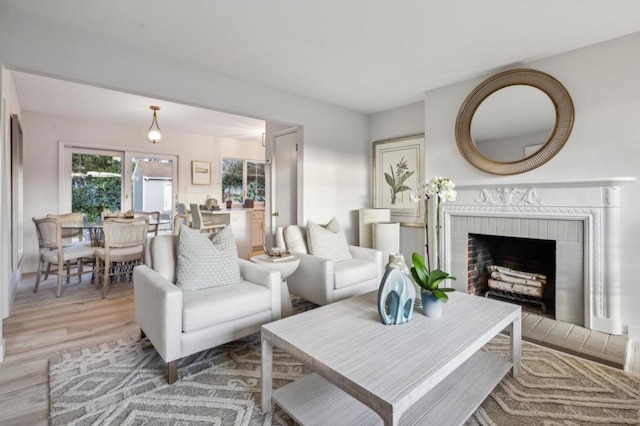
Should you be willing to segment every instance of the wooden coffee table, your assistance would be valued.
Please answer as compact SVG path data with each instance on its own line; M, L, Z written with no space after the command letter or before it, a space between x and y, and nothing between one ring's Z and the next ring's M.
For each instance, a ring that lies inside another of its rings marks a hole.
M456 292L450 293L450 301L444 306L442 319L431 319L416 310L410 323L395 325L382 325L377 312L375 291L367 294L338 302L262 326L262 405L264 413L272 410L272 400L300 424L321 424L396 425L401 424L438 425L461 424L470 416L510 369L514 377L519 376L521 341L521 306ZM287 352L310 368L313 373L273 391L272 363L274 345ZM509 360L479 349L507 327L511 327Z

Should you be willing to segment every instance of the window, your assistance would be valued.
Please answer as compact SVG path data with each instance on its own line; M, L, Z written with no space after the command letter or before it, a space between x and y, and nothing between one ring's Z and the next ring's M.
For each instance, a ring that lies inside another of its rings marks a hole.
M121 156L107 154L107 155L73 152L72 158L71 201L71 211L85 213L90 220L97 220L105 207L111 210L121 209Z
M60 201L59 212L82 212L91 220L99 219L104 209L124 211L128 210L159 211L163 220L170 220L172 216L173 203L176 198L177 178L177 157L170 155L103 150L76 146L63 142L61 145L62 159L60 178Z
M222 198L224 201L231 200L237 203L241 203L246 199L251 199L255 201L265 201L265 168L263 162L259 162L239 159L222 158L222 174L221 178L222 184Z

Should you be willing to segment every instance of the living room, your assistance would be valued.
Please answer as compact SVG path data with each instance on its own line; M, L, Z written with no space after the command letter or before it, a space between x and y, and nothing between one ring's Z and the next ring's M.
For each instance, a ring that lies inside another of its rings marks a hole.
M0 61L6 69L21 70L243 115L304 126L304 166L300 183L305 194L301 202L301 218L324 221L336 216L343 226L348 240L357 241L357 209L371 206L372 141L425 133L425 177L436 175L451 177L457 185L484 184L509 186L518 183L639 177L637 132L633 124L640 110L640 88L635 78L639 71L640 29L634 4L607 6L572 4L552 18L540 13L541 6L523 6L525 16L553 19L555 32L547 38L568 40L583 26L596 31L598 19L618 28L611 36L579 46L561 46L551 55L540 56L546 42L544 25L538 23L528 28L533 35L527 42L542 46L522 58L517 51L525 48L524 42L510 40L526 20L513 10L513 22L506 23L474 9L466 18L481 35L485 28L500 28L502 43L480 53L480 64L468 69L463 66L472 56L438 56L438 61L459 62L459 72L423 86L408 97L394 98L392 105L380 106L364 101L351 100L341 104L315 99L308 93L299 96L293 83L286 91L224 72L199 67L185 60L171 58L145 50L140 45L126 46L122 39L113 40L67 24L54 12L48 18L3 1L0 22ZM454 132L457 114L464 99L482 81L498 72L515 68L531 68L546 72L562 82L572 97L575 108L575 122L568 142L552 160L537 169L516 176L494 176L478 170L466 162L456 147ZM640 339L640 312L635 308L640 300L640 289L635 283L635 256L640 250L640 244L635 237L640 231L640 224L634 213L640 205L637 181L620 187L620 232L619 253L620 273L620 321L624 331L635 340ZM10 284L16 280L11 276L9 207L2 203L2 299L4 316L9 316ZM421 247L423 234L414 228L401 227L402 252L406 254ZM349 84L375 87L384 85L385 81L368 81L365 66ZM2 168L3 200L7 200L8 174L6 156ZM390 62L393 68L409 68L393 54L388 60L379 58L373 63ZM410 51L408 56L429 56L428 42L423 49ZM394 79L409 80L425 70L416 69ZM491 14L506 7L497 1ZM463 22L454 22L445 37ZM512 54L495 58L491 55L508 52ZM398 13L399 21L409 19L402 13ZM473 16L481 16L488 21L473 20ZM442 11L462 18L448 9ZM11 105L10 93L6 102Z

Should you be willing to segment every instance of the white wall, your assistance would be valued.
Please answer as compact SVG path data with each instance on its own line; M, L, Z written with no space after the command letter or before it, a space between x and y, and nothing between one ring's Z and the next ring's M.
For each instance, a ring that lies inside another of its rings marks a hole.
M79 145L109 149L135 151L152 154L171 154L179 157L178 170L179 176L178 197L180 202L204 204L207 194L221 201L221 175L220 166L222 157L228 157L264 160L264 149L261 145L261 135L241 140L237 140L184 133L174 133L165 131L162 143L158 145L150 145L144 137L144 126L132 127L28 112L24 111L22 123L24 135L25 256L23 267L25 272L34 272L37 268L37 238L31 218L44 216L48 213L62 213L70 211L70 206L60 208L59 191L59 141L71 142ZM210 161L212 166L212 185L191 185L191 160Z
M424 133L425 124L424 101L373 114L370 115L370 134L371 143L376 141ZM410 265L412 252L416 252L421 253L424 257L425 239L425 232L424 228L409 227L400 226L400 251L404 256L406 262ZM425 152L428 157L430 148L430 141L425 139ZM425 177L430 177L428 168Z
M627 176L640 177L640 132L637 125L640 114L640 33L633 35L527 64L527 67L544 71L555 77L565 86L572 97L575 108L575 121L571 137L558 155L544 165L530 172L510 177L498 177L483 172L466 163L458 151L455 140L455 123L458 111L466 96L490 74L425 93L426 177L435 174L449 177L456 183L482 180L489 182L512 182L516 180L543 180ZM637 279L637 256L640 251L640 220L637 213L640 209L640 182L623 186L622 203L623 207L622 220L622 323L629 326L631 334L640 331L640 286Z

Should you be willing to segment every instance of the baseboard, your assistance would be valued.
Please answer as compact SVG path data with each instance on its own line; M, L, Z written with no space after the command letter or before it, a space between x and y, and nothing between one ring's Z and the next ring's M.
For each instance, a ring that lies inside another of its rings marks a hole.
M5 348L5 340L3 337L0 341L0 362L1 364L4 360Z

